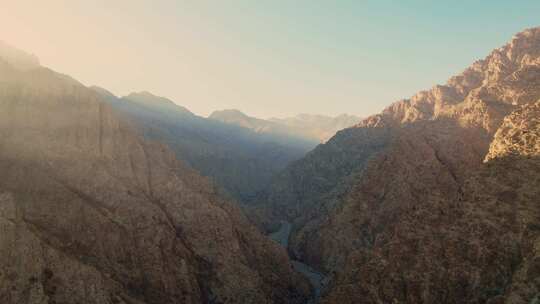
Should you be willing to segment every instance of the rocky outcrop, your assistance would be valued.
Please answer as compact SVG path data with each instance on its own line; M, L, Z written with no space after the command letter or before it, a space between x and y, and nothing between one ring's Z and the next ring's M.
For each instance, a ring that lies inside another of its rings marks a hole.
M532 303L539 290L539 276L536 272L538 209L539 169L538 154L536 101L540 98L540 28L520 32L509 44L492 52L488 57L475 63L461 75L451 78L446 85L437 86L395 103L379 114L365 119L355 127L340 132L326 144L319 147L305 158L289 167L261 198L262 205L252 218L261 218L267 229L273 229L271 223L285 218L295 223L288 247L293 255L330 276L331 281L325 292L323 303Z
M524 157L537 157L540 150L540 99L537 102L531 105L526 105L507 116L496 133L493 141L490 146L489 152L486 157L486 162L498 158L504 158L513 156Z
M236 207L218 196L213 185L177 160L165 145L146 142L131 124L119 118L97 94L71 79L43 67L22 71L0 61L0 302L5 303L235 303L303 303L308 293L307 283L294 272L285 252L279 245L265 238L249 224Z
M191 116L193 118L194 114L186 108L176 104L172 101L164 97L156 96L146 91L142 91L144 92L132 93L124 97L124 101L128 101L136 104L151 110L153 109L158 111L161 113L170 113L168 114L176 113L187 117ZM113 98L115 96L109 96L109 98Z
M490 146L488 155L497 155L481 165L477 165L467 173L468 177L452 186L451 178L430 184L423 165L415 164L418 175L408 176L406 184L403 179L399 185L398 176L405 176L403 165L411 162L411 158L405 155L400 161L398 154L407 155L404 151L385 156L385 160L373 166L373 174L380 176L377 172L388 172L390 166L395 172L385 176L386 182L399 186L384 191L385 197L371 200L367 193L376 194L382 192L374 187L383 181L374 180L372 176L355 191L358 201L347 204L347 208L363 208L363 217L357 217L358 213L348 210L352 216L344 217L347 212L343 212L335 218L343 222L337 226L345 227L347 220L364 222L362 233L368 241L359 246L348 255L344 272L338 275L324 303L374 303L378 302L423 303L445 303L458 301L468 303L532 303L540 290L540 274L537 270L538 250L540 243L540 206L537 201L540 190L540 149L534 148L539 142L525 139L520 145L513 142L513 134L530 134L529 139L538 138L540 129L534 122L540 114L537 102L520 108L507 117ZM426 185L430 189L428 194L420 192ZM512 154L499 153L510 149L514 150ZM421 157L430 164L429 157ZM438 172L445 173L444 169L439 167ZM335 227L329 229L336 233Z

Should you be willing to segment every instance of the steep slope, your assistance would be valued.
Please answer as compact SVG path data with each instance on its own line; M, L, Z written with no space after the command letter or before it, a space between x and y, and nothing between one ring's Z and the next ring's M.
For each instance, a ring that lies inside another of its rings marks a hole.
M361 118L353 115L342 114L335 117L320 115L300 114L296 116L285 118L272 118L270 121L284 125L293 130L297 134L301 134L303 137L315 139L323 143L327 141L337 133L340 130L356 125L361 121Z
M539 184L536 135L528 135L532 130L519 131L502 123L505 117L522 116L519 112L511 113L523 107L527 109L540 98L540 27L517 34L510 43L498 49L443 85L417 94L411 98L397 102L379 114L366 119L356 126L340 132L326 144L320 146L306 157L290 166L261 197L261 206L253 216L272 231L272 222L287 221L294 223L288 248L294 256L329 275L330 282L326 289L324 303L533 303L539 285L535 263L538 216L538 194ZM513 149L495 135L501 133L514 135L511 140L517 144L523 141L526 148ZM530 121L538 114L532 110L522 110L530 114L514 126L536 125ZM509 151L516 156L491 161L494 150Z
M22 71L0 59L0 229L0 303L7 303L303 303L306 296L306 285L293 271L284 250L258 233L233 205L219 197L210 183L192 170L182 165L164 145L146 142L128 123L118 118L99 95L67 77L44 68L38 68Z
M540 291L539 253L540 239L540 206L538 198L540 194L540 152L538 139L540 134L540 102L517 110L506 119L490 146L487 161L468 173L468 177L452 186L450 180L429 184L425 175L432 172L413 159L398 156L404 150L388 153L387 158L374 166L372 176L352 192L342 211L335 215L336 225L323 227L325 238L338 229L357 229L367 241L349 252L342 271L337 276L324 303L369 303L398 301L404 303L534 303ZM397 187L387 188L382 191L376 188L383 181L391 184L402 183ZM529 134L527 138L516 139L515 134ZM432 161L427 157L422 160L432 166ZM410 168L415 168L418 175L411 175ZM386 172L385 178L377 172ZM437 172L446 173L441 167ZM389 174L391 166L394 172ZM350 223L351 219L359 223Z
M247 128L236 126L197 116L167 99L155 96L147 92L139 93L134 93L122 98L118 98L105 90L95 87L94 90L100 94L119 113L142 129L145 136L150 139L166 143L175 153L177 157L204 175L210 177L236 199L245 203L255 193L270 183L271 178L291 162L300 158L315 145L306 141L301 141L288 137L257 133Z

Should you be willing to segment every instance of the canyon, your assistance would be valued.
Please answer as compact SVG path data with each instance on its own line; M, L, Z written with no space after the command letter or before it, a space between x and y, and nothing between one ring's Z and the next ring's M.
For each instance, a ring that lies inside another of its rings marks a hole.
M41 66L36 58L17 50L0 51L0 288L0 303L141 303L446 303L531 304L540 302L540 28L530 28L515 35L512 40L443 84L396 102L378 114L362 119L354 116L322 117L304 115L281 119L257 119L236 110L217 111L205 119L169 100L144 91L119 98L101 87L87 87L68 76Z
M118 117L99 95L69 77L41 67L23 71L5 61L0 62L0 200L0 303L279 303L290 302L303 303L310 293L307 281L294 271L285 251L279 245L263 236L247 220L236 205L220 197L214 185L178 160L166 145L145 140L136 127Z
M261 204L250 216L269 232L275 230L283 220L293 224L288 244L290 255L330 277L330 282L323 292L323 303L535 303L538 299L540 274L537 270L539 238L539 196L538 101L540 97L540 28L533 28L517 34L510 43L498 49L443 85L439 85L393 104L379 114L367 118L354 127L341 131L330 140L287 168L260 197Z
M165 98L154 95L148 92L133 93L123 97L118 97L102 88L92 87L117 113L137 127L147 139L167 144L175 154L178 159L183 161L189 166L210 179L218 186L223 194L239 202L246 202L269 183L272 177L293 161L299 159L318 143L314 141L285 134L261 134L247 128L199 116Z

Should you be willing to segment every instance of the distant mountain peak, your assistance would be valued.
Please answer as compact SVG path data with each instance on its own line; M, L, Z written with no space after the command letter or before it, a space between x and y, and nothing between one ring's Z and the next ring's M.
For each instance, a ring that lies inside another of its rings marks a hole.
M270 130L276 131L276 127L279 129L280 126L270 121L249 116L239 110L234 109L217 110L210 114L208 118L225 123L237 125L246 128L248 128L256 132L266 132ZM283 130L279 130L278 133L282 133Z
M163 110L168 110L186 113L184 114L195 115L186 108L177 104L171 100L167 98L155 95L147 91L143 91L139 92L134 92L122 98L122 100L130 101L146 107Z
M139 101L144 99L145 100L151 102L158 102L162 103L175 104L173 101L167 98L155 95L148 91L141 91L139 92L133 92L126 96L126 98Z
M99 93L101 94L99 95L105 96L111 98L116 98L118 97L111 92L104 88L97 86L93 85L95 86L90 86L90 89Z
M352 126L361 121L361 118L353 115L343 114L334 117L327 115L302 113L292 117L280 118L271 118L270 121L276 123L286 126L295 130L305 137L315 139L321 142L325 142L338 131Z
M34 55L25 52L4 42L0 40L0 59L6 62L15 68L21 70L27 70L36 68L40 67L40 63L38 57Z
M223 110L217 110L213 112L209 115L209 118L223 118L227 117L232 118L252 118L243 112L237 109L225 109Z

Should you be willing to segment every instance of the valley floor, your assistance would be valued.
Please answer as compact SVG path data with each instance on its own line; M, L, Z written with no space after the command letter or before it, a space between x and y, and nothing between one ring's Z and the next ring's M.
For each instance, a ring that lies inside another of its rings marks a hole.
M308 265L298 260L293 260L292 264L295 270L305 276L309 281L312 286L313 290L313 298L307 303L318 303L320 299L322 291L327 281L327 277L323 274L314 269ZM292 224L286 221L282 221L281 225L279 230L269 235L270 238L286 248L288 248L288 242L289 238L292 228Z

